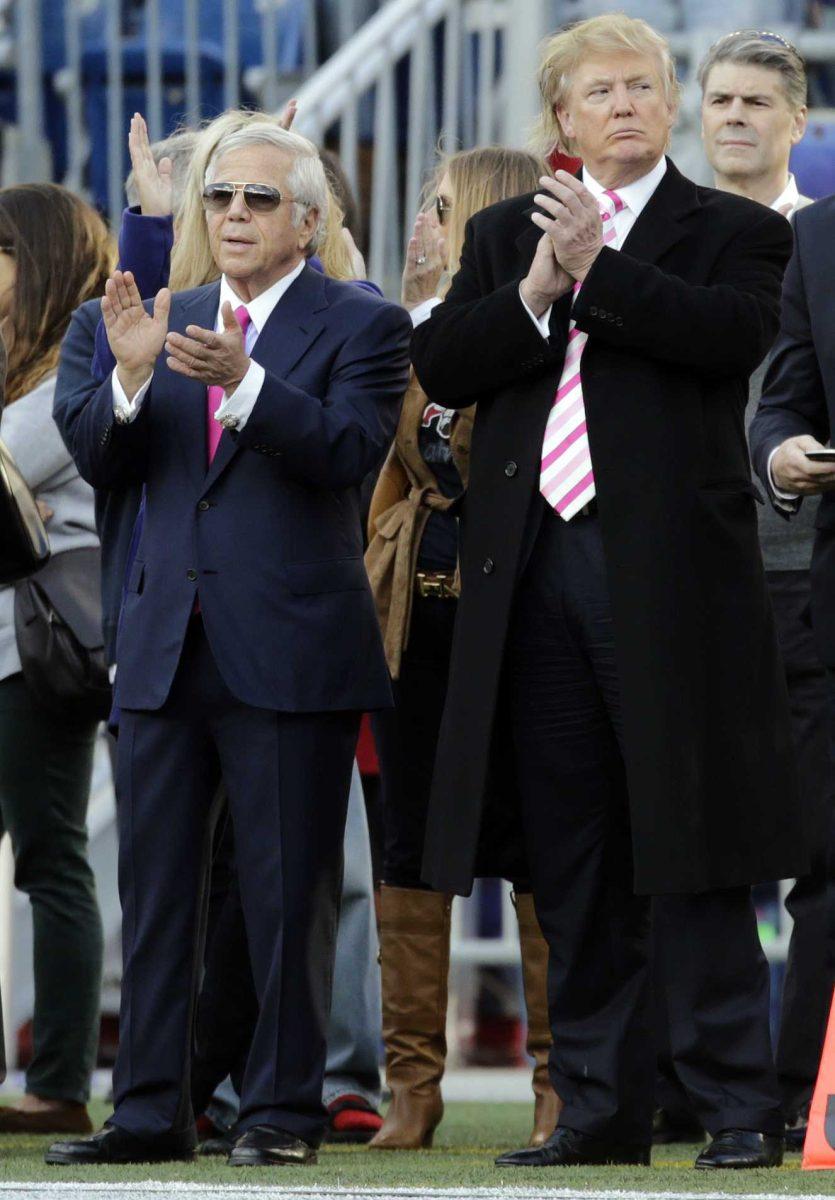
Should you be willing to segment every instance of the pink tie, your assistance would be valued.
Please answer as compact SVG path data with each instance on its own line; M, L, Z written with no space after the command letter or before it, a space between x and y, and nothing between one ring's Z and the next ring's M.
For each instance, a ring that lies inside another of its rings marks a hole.
M546 500L564 520L568 521L595 496L595 485L589 446L581 381L580 362L588 335L577 329L573 320L569 324L568 346L555 399L548 418L541 456L540 490ZM603 245L615 242L614 216L626 206L614 191L606 191L600 201L601 216L604 226ZM574 286L574 300L581 287L579 280Z
M208 388L207 395L207 434L208 462L211 463L214 457L223 432L223 428L214 415L224 398L224 389L214 385ZM247 330L251 322L250 314L243 304L235 309L234 315L240 327L245 339Z

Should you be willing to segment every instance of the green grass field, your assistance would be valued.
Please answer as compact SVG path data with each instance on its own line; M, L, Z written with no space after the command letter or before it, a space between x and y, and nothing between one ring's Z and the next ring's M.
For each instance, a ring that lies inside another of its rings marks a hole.
M363 1148L322 1148L318 1166L304 1169L230 1170L221 1159L198 1160L194 1165L175 1164L116 1168L48 1168L41 1159L49 1138L0 1136L0 1183L32 1181L186 1181L208 1185L264 1185L313 1188L410 1188L419 1194L420 1189L544 1187L582 1189L594 1194L615 1189L632 1191L802 1195L835 1194L835 1172L800 1172L800 1155L789 1155L783 1169L757 1172L696 1172L691 1168L698 1146L663 1147L654 1152L652 1168L604 1168L500 1171L492 1165L497 1152L525 1143L532 1109L527 1104L449 1103L432 1151L386 1153L370 1152ZM96 1104L94 1116L99 1122L107 1115L103 1104Z

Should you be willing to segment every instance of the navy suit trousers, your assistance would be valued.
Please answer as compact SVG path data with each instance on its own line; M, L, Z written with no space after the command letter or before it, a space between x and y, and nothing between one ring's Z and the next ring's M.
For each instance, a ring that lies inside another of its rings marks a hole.
M234 698L219 674L198 616L190 624L169 698L159 711L123 710L118 752L120 850L119 877L123 914L123 978L119 1052L114 1073L115 1125L143 1136L187 1130L192 1121L189 1081L197 965L201 962L204 899L213 802L223 781L233 824L243 908L259 1011L242 1084L240 1132L260 1123L276 1126L315 1145L321 1140L326 1118L322 1097L344 829L359 715L351 712L295 714L250 707Z

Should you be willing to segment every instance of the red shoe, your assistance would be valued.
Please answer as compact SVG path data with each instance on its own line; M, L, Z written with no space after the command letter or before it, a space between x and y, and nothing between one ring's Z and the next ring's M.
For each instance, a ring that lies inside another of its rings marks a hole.
M353 1094L345 1094L328 1103L329 1124L324 1139L326 1143L367 1144L381 1128L383 1121L382 1117L363 1097Z

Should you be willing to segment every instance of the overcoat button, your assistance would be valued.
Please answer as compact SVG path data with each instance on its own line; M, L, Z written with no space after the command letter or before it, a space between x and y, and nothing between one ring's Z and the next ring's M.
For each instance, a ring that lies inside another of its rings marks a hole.
M483 572L486 574L491 574L494 569L494 563L492 559L488 557L485 561L483 567Z
M209 502L205 500L201 500L198 505L198 510L202 512L207 511L210 507Z
M595 306L591 306L589 310L591 316L596 317L598 314L598 308Z
M197 571L193 569L189 569L187 572L187 579L192 582L196 581L198 577Z
M619 316L618 316L615 322L617 326L622 327L623 325L623 318Z
M512 478L517 474L518 468L516 463L511 460L506 463L504 470L505 474L508 478Z

